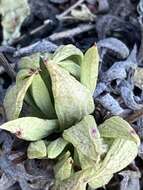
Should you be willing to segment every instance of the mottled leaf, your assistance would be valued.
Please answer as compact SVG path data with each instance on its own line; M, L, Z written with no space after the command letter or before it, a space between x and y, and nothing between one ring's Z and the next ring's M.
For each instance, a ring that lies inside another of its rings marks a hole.
M83 61L81 65L81 83L86 86L86 87L90 89L91 93L93 94L95 90L98 76L99 59L99 57L98 50L96 46L94 46L87 50L87 52L85 54Z
M0 126L0 128L15 134L18 138L26 140L33 141L39 140L49 135L55 131L57 130L58 126L58 121L56 120L49 120L41 119L34 117L22 117L24 118L15 119L17 120L10 121Z
M104 145L102 144L102 140L101 138L94 119L93 116L87 115L89 116L85 116L80 122L75 125L64 131L63 135L64 139L73 144L74 147L79 151L86 156L88 155L89 158L95 161L97 161L104 152Z
M131 140L137 143L138 146L140 144L140 140L138 136L134 130L130 125L130 124L120 117L118 116L114 116L109 119L108 119L102 124L98 127L100 132L101 136L105 138L105 137L108 138L112 138L117 139L115 138L120 138L128 140Z
M101 166L97 171L95 169L95 173L93 176L93 180L91 177L91 181L89 183L90 186L95 189L103 186L107 184L112 177L114 173L116 173L121 170L127 166L134 160L137 155L138 149L138 147L136 143L132 141L124 139L115 139L113 143L106 156Z
M106 170L112 172L110 173L114 173L117 172L121 170L127 166L134 160L137 155L138 151L138 147L136 143L132 141L124 139L120 139L120 138L114 141L105 158L103 162L102 167L103 168Z
M68 143L68 142L63 139L63 138L59 138L51 142L50 143L47 148L48 154L48 158L53 159L60 155L65 148Z
M56 64L49 63L48 62L47 67L49 71L52 82L52 87L56 112L61 126L62 128L66 128L72 125L76 122L78 121L84 116L93 112L94 110L94 104L93 99L90 92L86 87L81 84L65 70L61 68Z
M27 155L29 159L36 159L34 158L40 159L46 157L47 153L46 145L44 141L45 140L38 140L40 141L32 142L30 143L27 150Z

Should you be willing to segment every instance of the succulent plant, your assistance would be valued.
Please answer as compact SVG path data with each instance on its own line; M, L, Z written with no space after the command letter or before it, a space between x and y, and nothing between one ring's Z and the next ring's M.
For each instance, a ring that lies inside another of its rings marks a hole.
M101 187L107 184L115 173L126 167L136 157L140 140L133 128L124 120L118 116L113 116L98 126L92 114L94 110L94 105L93 94L96 87L97 79L98 75L99 59L98 51L96 46L91 47L84 55L78 48L72 45L61 46L54 54L36 54L29 57L24 57L21 61L15 84L9 88L5 97L4 105L7 116L8 122L0 126L0 128L15 134L18 138L31 141L27 150L27 155L29 159L54 159L56 163L54 167L55 177L55 183L51 190L85 190L88 184L93 189ZM22 108L26 103L29 109L25 115L23 115ZM52 140L49 136L56 134L56 139Z

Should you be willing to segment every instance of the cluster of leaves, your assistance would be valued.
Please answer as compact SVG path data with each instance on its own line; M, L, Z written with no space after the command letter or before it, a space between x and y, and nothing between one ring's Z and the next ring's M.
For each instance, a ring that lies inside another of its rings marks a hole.
M11 86L7 92L4 103L7 116L8 122L0 126L0 128L15 134L19 138L34 142L30 142L27 152L29 159L47 159L55 159L55 165L54 169L55 175L55 183L52 190L85 190L88 184L90 187L95 189L108 183L114 173L119 171L125 167L136 157L140 141L138 136L129 124L124 120L117 116L112 117L97 127L94 117L91 115L94 110L94 106L93 93L95 89L98 75L99 59L98 51L96 46L91 47L84 55L79 49L72 45L61 46L54 54L36 54L32 56L23 58L20 64L15 85ZM29 106L29 111L24 118L21 112L25 101Z

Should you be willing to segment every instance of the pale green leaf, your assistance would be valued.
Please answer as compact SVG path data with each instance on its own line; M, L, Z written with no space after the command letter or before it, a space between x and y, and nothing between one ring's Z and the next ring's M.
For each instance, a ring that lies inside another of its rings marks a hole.
M94 170L98 169L96 168L100 166L99 161L100 161L100 157L99 156L95 162L95 158L93 161L89 156L90 155L86 155L82 153L82 152L78 150L78 156L81 168L84 169L90 168L91 166L95 169Z
M48 154L48 158L53 159L60 155L65 148L68 143L68 142L63 139L63 138L59 138L51 142L50 143L47 148Z
M102 140L100 137L99 131L98 130L93 116L87 115L89 116L85 116L80 122L75 125L64 131L63 135L64 139L73 144L74 147L79 151L86 156L88 155L88 157L96 162L104 152L104 145L102 144Z
M31 69L35 70L39 68L40 64L39 66L40 58L40 54L38 53L34 53L36 54L32 54L32 55L21 58L19 65L19 70L23 69L27 69L27 70Z
M18 138L30 141L34 141L39 140L49 135L57 130L58 126L58 121L56 120L47 120L34 117L22 117L24 118L15 119L17 120L10 121L0 126L0 128L10 132L16 135Z
M73 159L71 157L69 152L66 153L66 154L62 156L62 157L57 163L54 168L54 172L56 180L62 180L66 179L70 177L72 173L73 163Z
M92 96L90 92L86 87L81 84L73 77L69 74L69 72L61 68L56 64L49 63L48 62L47 67L49 71L52 82L52 86L53 94L54 98L55 108L60 124L62 128L67 128L72 125L76 122L80 120L86 115L92 113L94 110L94 102Z
M97 170L93 177L92 176L90 181L89 179L90 182L88 183L90 187L94 188L92 189L97 189L102 187L108 184L111 179L112 179L113 175L112 173L105 171L105 173L98 173L98 172ZM91 169L92 171L92 168Z
M118 116L114 116L109 119L108 119L102 124L98 127L100 132L101 136L105 138L112 138L116 139L117 138L121 138L134 141L139 145L140 144L140 140L138 136L134 130L127 121L126 121L120 117Z
M27 155L29 159L40 159L46 157L47 153L46 145L44 141L45 140L38 140L40 141L32 142L30 143L27 150Z
M54 63L58 63L65 60L65 59L69 59L73 60L76 64L80 65L82 63L83 57L83 53L79 50L81 49L76 48L74 45L70 44L69 45L65 45L58 48L54 54L53 57L53 61Z
M25 79L25 78L30 76L31 75L30 70L31 69L22 69L17 73L16 78L17 84L19 81L20 79L20 81Z
M108 171L109 170L113 173L117 172L121 170L127 166L134 160L137 155L138 151L138 146L135 142L130 140L122 139L118 138L120 139L115 139L115 140L112 145L107 154L103 162L102 167L103 168Z
M87 183L89 180L91 172L91 169L86 169L88 170L84 170L77 172L69 178L62 181L56 181L56 182L53 188L51 189L54 190L86 190Z
M29 110L28 116L37 117L45 119L47 118L44 113L41 112L41 111L37 106L34 101L32 96L31 95L30 89L29 88L25 96L24 100L29 107L28 112Z
M38 74L35 76L30 88L32 97L35 102L35 103L40 110L46 115L48 119L54 119L56 118L56 114L54 108L54 106L52 104L48 90L44 82L39 74Z
M52 90L52 84L48 69L47 70L46 63L48 62L44 61L42 57L40 57L40 70L39 75L40 73L41 77L43 80L48 90L52 103L54 103L54 100Z
M86 86L86 87L90 89L91 93L93 94L95 90L98 76L99 59L99 57L98 50L96 46L94 46L87 50L87 51L84 56L83 63L82 61L81 68L81 83Z
M62 61L58 63L60 66L66 70L78 80L80 80L80 66L78 65L73 61L69 59Z
M101 164L101 166L98 170L94 170L95 173L91 179L89 183L90 186L95 189L103 186L107 184L112 177L114 173L116 173L123 169L127 166L134 160L137 155L138 151L138 147L136 143L132 141L124 139L115 139L113 143L107 154L105 158Z
M5 97L4 104L4 105L6 112L7 118L8 120L12 120L18 118L22 109L24 98L28 89L32 82L34 78L35 74L34 72L30 77L23 79L25 80L20 80L16 82L16 86L13 87L9 90L8 91Z
M14 118L15 107L16 93L16 85L13 85L9 87L6 93L4 100L4 106L6 114L7 120L10 120Z

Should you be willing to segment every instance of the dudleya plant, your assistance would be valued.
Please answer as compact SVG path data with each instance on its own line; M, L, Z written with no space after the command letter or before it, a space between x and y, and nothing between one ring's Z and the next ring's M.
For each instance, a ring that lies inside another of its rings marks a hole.
M101 187L107 184L115 173L121 170L134 160L137 154L140 142L139 138L131 126L119 116L114 116L98 126L92 114L94 110L94 104L93 95L96 85L98 73L99 59L98 51L96 46L91 47L84 55L79 49L72 45L61 46L54 54L36 54L22 59L19 68L16 80L16 84L10 87L5 97L4 104L7 116L8 122L0 126L0 128L15 134L19 138L26 140L31 141L28 148L27 153L29 159L40 159L45 158L50 159L54 159L56 163L54 167L55 178L55 182L52 190L84 190L89 186L94 189ZM29 111L25 117L21 113L24 102L29 105ZM55 133L57 137L52 140L48 137Z

